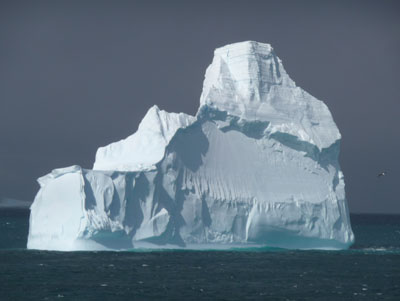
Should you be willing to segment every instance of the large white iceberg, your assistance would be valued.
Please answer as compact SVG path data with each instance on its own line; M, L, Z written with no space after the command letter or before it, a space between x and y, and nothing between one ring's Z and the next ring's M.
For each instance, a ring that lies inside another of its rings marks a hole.
M286 72L270 45L250 41L229 45L215 50L213 62L207 69L198 113L195 117L184 114L167 113L154 106L149 110L135 134L123 140L98 149L93 171L74 166L56 170L38 180L41 186L31 208L28 248L55 250L81 250L147 248L220 248L264 246L291 248L318 248L341 249L349 247L354 242L345 195L343 177L338 161L341 136L326 105L295 85Z

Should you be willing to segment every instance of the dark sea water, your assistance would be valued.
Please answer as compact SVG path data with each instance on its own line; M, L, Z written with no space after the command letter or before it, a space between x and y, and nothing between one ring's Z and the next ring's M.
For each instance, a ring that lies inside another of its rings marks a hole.
M352 215L351 219L356 238L356 242L352 249L344 251L300 251L271 249L235 251L174 251L140 252L51 252L26 250L29 211L3 210L0 213L0 300L155 300L341 300L400 300L400 216L380 215Z

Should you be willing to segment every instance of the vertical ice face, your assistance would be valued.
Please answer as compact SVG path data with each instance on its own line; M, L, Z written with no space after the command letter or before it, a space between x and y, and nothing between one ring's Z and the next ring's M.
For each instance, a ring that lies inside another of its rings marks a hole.
M197 117L182 114L168 113L155 106L150 109L140 124L136 133L121 141L99 148L93 170L86 170L76 166L57 170L39 180L41 187L32 206L28 248L67 250L88 249L108 249L184 247L189 248L226 248L242 246L270 246L288 248L321 248L340 249L349 247L354 242L345 195L343 175L338 162L340 134L326 105L298 87L290 78L270 45L250 41L225 46L216 50L212 64L207 69Z
M83 185L83 180L81 168L77 166L73 166L62 170L55 170L51 173L43 177L38 179L38 181L42 187L36 196L31 208L30 224L28 242L28 248L35 249L48 249L71 250L75 249L75 241L77 238L77 234L83 231L86 223L84 203L83 200L85 197L82 189Z

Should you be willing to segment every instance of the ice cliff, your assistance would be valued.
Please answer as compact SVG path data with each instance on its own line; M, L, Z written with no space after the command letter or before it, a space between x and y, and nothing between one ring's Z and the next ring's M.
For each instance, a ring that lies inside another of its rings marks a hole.
M226 248L248 246L265 246L289 248L319 248L340 249L349 247L354 242L345 195L343 176L338 161L341 136L326 105L295 85L270 45L250 41L229 45L216 49L212 63L207 69L198 112L195 117L184 114L168 113L153 105L142 121L136 133L123 140L98 149L93 171L74 166L55 170L38 180L41 187L31 208L28 248L56 250L155 248Z

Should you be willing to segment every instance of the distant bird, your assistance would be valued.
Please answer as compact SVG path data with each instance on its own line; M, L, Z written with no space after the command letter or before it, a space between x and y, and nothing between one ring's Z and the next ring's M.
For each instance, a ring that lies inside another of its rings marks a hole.
M379 178L385 176L386 176L386 172L384 171L380 173L376 176Z

